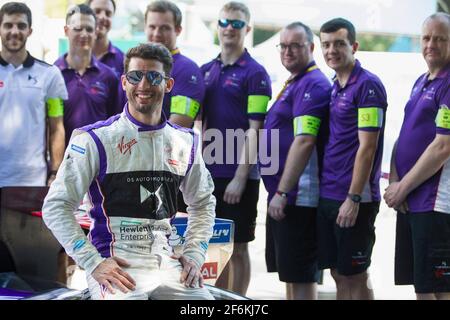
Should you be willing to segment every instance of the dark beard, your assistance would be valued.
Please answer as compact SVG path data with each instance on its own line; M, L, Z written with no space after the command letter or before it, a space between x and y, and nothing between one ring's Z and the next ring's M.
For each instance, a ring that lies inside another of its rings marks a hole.
M2 44L3 48L4 48L11 53L15 53L19 52L25 47L26 43L26 41L23 41L21 46L19 48L15 49L10 48L9 46L3 43Z

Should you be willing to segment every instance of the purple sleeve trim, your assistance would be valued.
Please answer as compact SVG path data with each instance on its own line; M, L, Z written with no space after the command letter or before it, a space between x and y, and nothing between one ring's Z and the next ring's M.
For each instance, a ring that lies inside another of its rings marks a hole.
M264 121L264 120L266 116L266 114L258 113L249 113L248 116L249 119L253 120L257 120Z
M99 169L98 179L101 183L106 175L107 163L107 158L105 149L102 143L97 135L91 130L87 131L94 141L97 147L99 155L100 168Z
M195 155L198 145L199 139L198 135L197 135L193 133L193 145L191 151L190 159L189 160L188 167L186 172L186 176L188 174L195 160Z
M358 128L359 131L374 132L382 131L381 130L381 128L377 127L368 127L364 128Z
M121 114L118 114L111 117L106 120L98 121L92 124L79 128L79 130L85 131L87 132L91 130L96 129L110 125L118 119L120 118Z
M436 129L436 133L438 134L445 135L450 135L450 130L448 129L437 127Z

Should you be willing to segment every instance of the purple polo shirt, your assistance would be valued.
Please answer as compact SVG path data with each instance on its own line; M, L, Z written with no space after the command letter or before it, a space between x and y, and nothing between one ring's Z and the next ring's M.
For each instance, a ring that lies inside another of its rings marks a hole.
M119 80L118 88L119 94L119 98L122 108L128 100L127 99L126 94L122 87L121 80L120 82L121 76L124 72L124 53L120 49L115 46L113 46L111 42L109 42L108 51L98 60L102 63L106 65L112 69L116 75Z
M333 83L330 106L330 136L325 148L323 167L320 184L320 196L324 198L341 201L345 200L348 194L352 180L354 163L359 146L358 131L380 131L377 148L369 180L364 187L362 194L362 202L380 201L379 181L381 174L381 167L387 99L385 88L378 77L361 67L360 63L357 59L346 86L341 88L337 79ZM358 122L362 120L358 118L359 113L366 108L379 110L379 122L377 126L360 128Z
M119 80L124 71L124 53L110 42L109 41L108 51L98 60L102 63L106 65L112 69L115 73Z
M313 61L299 74L292 79L287 81L283 90L279 95L277 99L268 111L264 127L266 130L260 141L261 145L267 146L267 156L274 161L278 160L279 165L277 173L272 175L267 175L261 174L262 179L269 194L268 201L269 203L278 188L279 183L284 170L289 150L294 139L294 119L305 116L309 116L321 120L319 129L328 126L327 121L331 90L331 84L324 74L319 70ZM288 204L316 207L319 195L319 158L316 147L311 156L308 164L299 180L300 183L292 191L288 193ZM272 155L271 148L271 143L272 130L279 130L279 141L272 142L277 144L279 148L278 154ZM299 129L298 135L307 135L309 134ZM269 163L264 164L260 163L260 168L269 167ZM319 142L319 135L323 135L324 131L320 129L318 137ZM271 157L278 157L276 160Z
M57 59L55 64L61 71L64 78L68 93L68 100L64 100L64 124L66 132L66 144L67 146L73 130L101 120L105 120L110 117L122 111L123 107L119 98L118 89L118 79L114 72L108 67L100 62L93 56L90 65L81 77L75 70L69 67L66 61L66 54Z
M163 105L163 110L168 120L171 113L171 105L172 97L186 97L195 100L198 104L202 105L204 97L205 89L203 78L201 71L197 64L193 61L180 53L179 49L172 51L173 65L171 76L175 81L174 86L170 92L165 94ZM198 114L198 110L196 115Z
M220 157L223 163L212 163L211 165L206 157L205 160L208 169L214 178L233 178L238 166L237 150L243 147L231 139L227 139L226 134L227 129L237 130L241 128L244 132L249 129L249 120L259 120L263 121L265 118L265 113L248 113L248 97L254 95L271 97L271 81L269 76L264 67L255 61L246 50L241 57L232 65L224 66L220 59L220 55L210 62L202 66L201 69L204 76L206 89L202 115L204 123L204 129L217 129L223 137L223 141L221 150L216 150L224 157ZM256 164L249 177L251 179L260 179ZM234 149L234 157L228 155L228 162L227 159L227 145L229 150ZM205 150L212 141L204 141L204 150Z
M434 80L428 80L428 73L421 76L415 83L409 100L406 105L404 119L398 140L395 158L395 164L400 179L404 177L412 168L426 149L435 138L437 134L450 135L450 114L448 110L450 105L450 65L447 65ZM408 195L407 200L410 212L414 213L436 211L450 214L450 162L448 159L442 168ZM439 120L440 116L447 119L444 123ZM441 110L447 114L439 115Z

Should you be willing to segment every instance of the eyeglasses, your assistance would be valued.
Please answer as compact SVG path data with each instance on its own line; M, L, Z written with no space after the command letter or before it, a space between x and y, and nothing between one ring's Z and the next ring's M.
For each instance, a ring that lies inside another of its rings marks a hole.
M297 52L301 49L305 47L308 43L309 42L299 43L294 43L296 42L289 44L285 44L281 43L277 45L276 44L277 49L281 52L284 52L289 49L289 50L293 52Z
M148 71L132 70L134 71L130 71L125 75L127 80L130 84L135 85L139 84L145 76L147 80L152 86L159 86L164 79L169 79L169 77L165 77L160 73L156 71Z
M218 21L218 25L222 28L227 28L231 23L232 28L235 29L242 29L246 24L246 22L241 20L222 19L219 19Z
M95 28L88 26L75 26L77 27L70 26L69 28L73 30L73 31L77 33L81 33L83 29L87 31L85 32L91 34L95 32Z

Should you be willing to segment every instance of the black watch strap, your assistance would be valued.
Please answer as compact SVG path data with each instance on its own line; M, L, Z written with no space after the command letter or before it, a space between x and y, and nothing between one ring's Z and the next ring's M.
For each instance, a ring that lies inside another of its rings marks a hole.
M362 199L361 196L362 195L357 194L353 194L349 193L348 196L352 201L356 203L360 203Z

